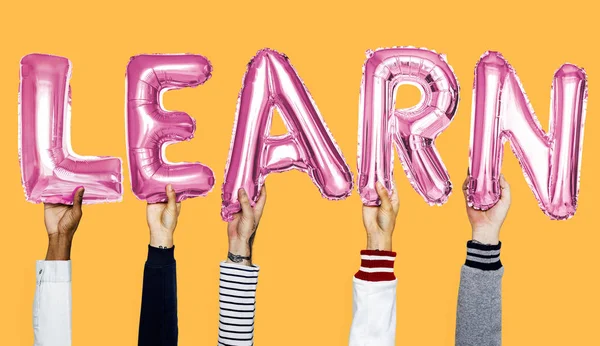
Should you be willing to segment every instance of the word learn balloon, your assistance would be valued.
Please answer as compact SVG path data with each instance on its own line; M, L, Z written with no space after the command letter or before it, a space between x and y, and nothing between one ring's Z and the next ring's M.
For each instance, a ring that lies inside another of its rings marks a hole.
M85 186L84 203L118 202L122 198L122 168L121 159L112 157L80 156L72 152L70 136L71 100L69 81L71 76L71 64L68 59L56 56L39 54L30 54L21 59L19 101L19 123L20 129L19 148L22 182L27 200L34 203L50 203L73 204L73 191L80 186Z
M236 191L243 187L247 193L252 205L258 200L260 191L266 176L273 172L283 172L294 168L307 173L324 196L330 199L339 199L347 197L352 192L353 182L351 172L309 93L286 56L272 50L266 49L258 52L249 64L239 97L235 124L222 192L222 216L224 220L231 220L233 214L241 210ZM274 108L278 109L289 132L281 136L269 136Z
M435 138L449 125L457 110L459 88L455 75L443 56L425 49L402 47L367 52L367 59L364 65L360 105L358 153L358 190L364 204L372 206L380 203L375 187L377 180L389 190L393 189L393 161L392 148L395 143L405 173L414 188L430 205L445 203L451 191L452 185L447 171L435 146ZM407 109L395 110L396 89L403 84L415 85L421 92L421 101L415 106Z
M500 198L499 178L502 162L504 141L508 140L523 170L525 176L543 211L552 219L567 219L574 215L577 206L585 114L587 98L587 78L583 69L571 64L565 64L555 73L551 93L550 128L549 133L545 133L539 123L514 70L498 52L488 52L482 56L476 67L473 94L474 105L471 132L469 181L467 193L469 205L482 210L490 209Z
M503 156L503 144L508 141L541 208L552 219L568 219L576 213L580 179L588 79L583 69L566 63L555 73L551 93L550 127L547 133L542 129L513 68L498 52L486 52L475 67L471 124L467 203L476 209L485 210L492 208L500 198L499 180ZM374 206L380 203L374 186L378 180L390 191L394 188L393 168L395 147L404 171L415 191L431 206L446 203L452 189L450 178L435 143L436 138L448 127L456 114L459 101L459 83L444 56L424 48L396 47L367 51L360 90L357 177L358 190L364 205ZM353 187L352 173L315 103L287 56L270 49L262 49L248 64L239 96L222 189L221 217L229 221L240 209L238 190L244 187L253 205L258 199L267 174L295 169L307 173L324 198L335 200L349 196ZM80 186L86 187L84 203L116 202L122 199L122 164L119 158L75 155L70 144L70 88L71 64L67 58L31 53L21 60L19 100L19 157L26 200L33 202L73 204L73 190ZM197 122L185 112L164 110L161 95L170 90L204 85L212 76L212 66L204 56L189 54L135 55L126 68L126 132L130 177L134 196L150 203L165 201L164 185L172 184L179 200L208 195L215 183L213 170L198 162L168 162L164 150L169 144L192 139ZM404 84L414 85L421 91L421 100L415 107L395 109L397 88ZM289 132L279 136L269 135L274 109L278 109Z

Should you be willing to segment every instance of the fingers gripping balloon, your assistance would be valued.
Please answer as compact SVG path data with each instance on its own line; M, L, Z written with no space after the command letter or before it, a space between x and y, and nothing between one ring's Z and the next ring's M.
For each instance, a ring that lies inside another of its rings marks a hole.
M395 144L402 166L414 189L430 204L443 204L447 199L451 191L451 182L446 169L434 144L435 139L450 123L457 110L459 87L454 73L443 57L435 52L423 49L404 47L369 51L363 69L363 78L361 88L358 153L358 190L364 204L372 206L380 203L375 187L377 181L381 182L389 191L393 188L393 164L392 145ZM395 110L396 89L402 84L412 84L421 90L421 99L419 104L411 108Z
M471 133L469 182L468 187L468 203L478 209L486 210L492 207L500 198L499 177L502 163L504 142L508 140L522 167L525 176L539 203L542 210L553 219L566 219L575 214L577 203L587 92L587 78L583 69L571 64L565 64L555 73L551 91L550 133L545 133L539 123L514 70L498 52L488 52L482 56L476 67L473 95L473 109Z
M349 168L304 85L291 65L287 57L268 48L258 52L248 66L239 98L235 124L222 192L222 216L224 220L230 220L233 214L240 210L236 192L244 187L253 205L257 200L266 176L272 172L283 172L294 168L307 173L318 187L324 197L332 199L346 198L351 193L353 182ZM273 111L276 106L279 111L289 132L281 136L269 136Z
M19 150L22 178L26 199L35 203L50 203L73 204L73 190L79 186L84 186L86 190L83 203L113 202L122 200L122 167L120 158L108 157L80 156L74 153L70 141L70 130L71 104L69 82L71 75L71 62L63 57L30 53L21 60L21 74L19 98L19 122L20 127Z
M208 60L201 55L140 55L132 58L127 68L127 136L131 183L134 194L140 199L144 199L151 203L167 201L164 186L171 183L177 194L177 200L206 195L214 186L214 176L211 168L199 163L172 163L165 158L165 149L168 144L191 139L195 130L195 121L187 113L166 111L162 106L162 93L172 89L197 86L204 83L211 75L212 68Z

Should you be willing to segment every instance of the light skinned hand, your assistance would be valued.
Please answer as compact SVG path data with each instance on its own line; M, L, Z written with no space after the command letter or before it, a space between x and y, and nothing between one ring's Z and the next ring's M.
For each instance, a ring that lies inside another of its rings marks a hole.
M168 198L167 202L147 204L146 213L148 226L150 231L150 245L153 247L162 247L169 248L173 247L173 234L176 228L178 219L181 209L181 203L176 201L176 193L171 184L168 184L165 188L166 194Z
M376 186L376 190L381 201L380 206L367 206L363 205L362 211L363 219L363 223L367 233L367 250L375 250L392 251L392 237L399 209L399 199L397 189L394 187L391 196L381 183L377 181Z
M56 204L44 203L44 220L49 240L48 251L47 249L46 260L70 260L71 247L73 238L83 215L82 206L84 191L84 187L77 187L74 193L73 205Z
M499 234L501 227L507 216L511 202L511 194L510 187L504 176L500 175L501 196L498 202L490 209L486 211L477 210L466 205L467 215L472 228L472 239L483 244L492 245L497 245L499 242ZM466 203L467 200L468 176L462 187Z
M238 200L240 201L241 211L233 215L233 219L228 224L227 229L229 244L229 253L239 256L247 257L251 258L254 239L266 202L267 195L266 186L262 186L259 199L252 208L247 192L242 188L238 190ZM251 259L234 262L246 265L252 265ZM229 257L227 262L233 262Z

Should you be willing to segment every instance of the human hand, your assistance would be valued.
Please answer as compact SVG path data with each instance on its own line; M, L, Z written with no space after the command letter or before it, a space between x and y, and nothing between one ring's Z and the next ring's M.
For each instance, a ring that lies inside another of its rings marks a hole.
M228 223L227 231L229 243L228 262L233 263L238 263L246 265L252 265L252 248L257 228L263 212L267 197L266 186L263 185L259 198L254 207L251 206L249 198L244 189L238 189L238 200L240 201L241 211L233 215L233 220Z
M367 233L367 250L375 250L392 251L392 237L399 209L399 199L397 189L394 188L391 197L381 182L376 182L376 190L381 201L381 206L362 206L363 223Z
M498 202L490 209L486 211L477 210L466 205L467 215L472 228L472 239L480 243L490 245L497 245L499 242L499 233L502 225L508 213L511 202L511 197L510 186L501 173L500 178L501 196ZM466 203L467 199L467 191L469 178L467 177L463 184L463 191Z
M70 254L73 237L77 229L82 217L82 203L84 191L84 187L77 187L74 193L73 205L56 204L44 203L44 220L49 240L46 258L47 261L56 260L70 260Z
M150 246L158 248L169 248L173 247L173 236L181 209L181 203L176 201L176 193L169 183L165 188L166 194L168 198L167 202L147 204L146 212L148 225L150 232Z

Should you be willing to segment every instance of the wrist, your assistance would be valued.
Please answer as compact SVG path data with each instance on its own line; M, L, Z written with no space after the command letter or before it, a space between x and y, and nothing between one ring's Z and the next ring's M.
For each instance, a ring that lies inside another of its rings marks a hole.
M46 257L45 259L48 261L59 260L70 260L70 255L73 237L73 235L69 235L58 233L49 234L49 239Z
M497 245L499 242L499 230L492 229L488 228L480 229L482 228L472 228L472 240L478 242L482 244L491 245Z
M74 234L70 234L58 232L54 233L48 234L48 237L49 241L54 242L59 241L57 240L66 241L64 240L72 241Z
M228 263L237 264L247 266L252 266L252 262L251 255L249 256L244 256L235 254L231 252L228 252L227 260L224 262Z
M174 244L174 239L172 234L157 234L151 233L150 238L150 246L157 248L172 248Z
M367 232L367 245L366 249L369 250L392 251L392 233L376 232Z
M237 255L245 256L249 256L252 252L252 247L249 241L244 239L237 238L235 239L230 239L229 242L229 252L230 252Z
M246 265L252 265L252 248L248 241L243 240L239 239L230 240L229 244L228 255L226 262L230 263L234 263Z

